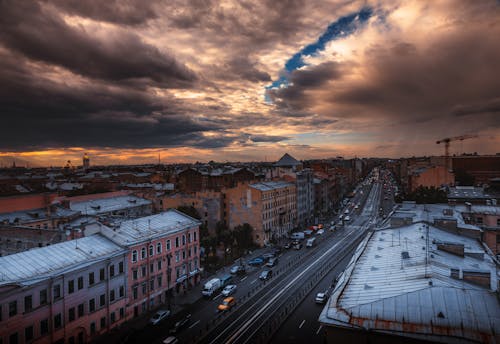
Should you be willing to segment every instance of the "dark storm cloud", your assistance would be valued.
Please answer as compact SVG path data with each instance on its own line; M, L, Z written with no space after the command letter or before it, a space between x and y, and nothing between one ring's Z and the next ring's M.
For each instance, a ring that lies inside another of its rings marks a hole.
M125 81L142 83L147 80L148 84L155 83L162 87L189 87L196 79L196 75L191 71L166 53L160 52L157 48L142 41L140 37L129 31L118 30L106 36L106 39L98 37L77 26L68 26L54 10L44 8L37 2L2 1L0 5L0 10L3 18L0 22L0 42L10 49L17 51L31 59L67 68L73 72L84 76L112 81Z
M253 142L278 142L288 140L291 138L284 136L283 136L263 135L250 135L250 140Z
M500 113L500 98L496 98L485 102L480 104L472 104L468 106L462 106L460 105L455 107L452 111L452 115L459 117L461 116L465 116L477 114L490 113Z
M79 0L52 0L48 1L69 14L90 18L95 20L128 25L137 25L142 24L151 19L157 18L158 14L155 10L156 1L150 0L146 1L140 0L87 0L83 1Z

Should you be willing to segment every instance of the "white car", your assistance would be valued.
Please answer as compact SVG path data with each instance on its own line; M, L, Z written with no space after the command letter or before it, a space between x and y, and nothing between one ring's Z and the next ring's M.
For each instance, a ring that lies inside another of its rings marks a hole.
M154 325L158 324L160 322L164 319L168 317L170 314L171 313L170 310L160 310L156 312L150 320L150 323Z
M315 300L316 303L320 304L324 304L328 298L326 293L320 292L321 293L317 293Z
M344 221L346 222L350 221L350 216L345 216Z
M316 233L317 235L321 235L324 234L324 230L322 229L318 230Z
M222 295L227 296L231 295L232 294L236 291L237 286L235 285L228 285L223 289L222 294Z

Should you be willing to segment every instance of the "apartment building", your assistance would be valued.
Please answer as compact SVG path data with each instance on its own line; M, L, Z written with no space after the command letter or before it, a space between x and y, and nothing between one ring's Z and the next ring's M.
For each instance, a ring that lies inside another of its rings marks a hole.
M132 318L157 307L161 304L170 302L170 297L187 289L193 285L199 283L200 254L199 243L199 228L200 222L176 210L169 210L158 214L126 221L102 227L101 234L127 250L127 299L126 318Z
M231 230L237 226L246 223L250 224L254 228L253 239L256 244L262 246L286 237L296 225L297 203L296 188L295 184L282 181L273 181L251 184L240 184L238 187L226 190L226 222Z
M88 237L14 254L0 258L0 343L86 343L96 336L118 326L125 321L126 297L126 263L127 251L101 235L97 234Z

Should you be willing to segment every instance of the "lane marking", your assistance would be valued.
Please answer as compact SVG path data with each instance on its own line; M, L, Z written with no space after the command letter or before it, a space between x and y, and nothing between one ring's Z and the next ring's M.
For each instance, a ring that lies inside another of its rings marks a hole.
M197 321L190 326L189 325L189 329L193 328L195 326L199 323L200 323L200 320Z
M241 282L245 280L245 278L246 280L248 276L243 277L240 281Z
M299 329L302 328L303 324L304 326L305 320L306 319L304 319L299 326Z
M318 335L322 328L322 326L321 324L316 332L316 335Z
M256 279L250 282L250 284L252 284L256 282L258 280Z
M215 300L221 296L223 295L221 293L219 294L212 299Z

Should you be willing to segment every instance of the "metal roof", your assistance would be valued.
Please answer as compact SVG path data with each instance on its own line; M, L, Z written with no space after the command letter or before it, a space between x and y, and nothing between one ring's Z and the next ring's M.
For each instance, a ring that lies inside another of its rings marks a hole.
M286 153L273 165L276 166L282 166L287 167L301 165L302 163L297 160L287 153Z
M248 185L251 187L261 191L268 191L289 187L294 185L294 184L282 181L271 181L269 182L264 182L252 184Z
M428 230L423 222L395 229L387 229L376 231L360 245L345 271L327 305L323 310L319 319L324 325L360 328L375 331L393 331L402 336L410 336L433 341L449 340L452 335L482 342L495 342L500 324L500 308L495 292L498 278L493 260L485 254L482 259L473 258L466 253L485 253L481 245L473 239L452 234L430 226ZM450 277L451 268L463 271L490 272L490 288L474 284L461 279ZM463 244L466 255L462 257L437 249L437 243L448 243ZM404 258L401 252L407 252L409 258Z
M94 235L22 252L5 256L0 258L0 286L9 284L28 285L33 284L39 281L52 276L56 276L67 271L75 270L87 265L93 264L97 260L104 259L125 252L125 250L113 242L98 234Z
M158 214L122 222L117 226L112 228L104 227L101 229L101 233L116 243L125 246L131 245L158 238L188 229L194 226L198 226L201 222L181 212L174 209L169 210Z
M73 210L80 211L84 215L96 215L116 211L133 208L146 205L150 205L152 202L149 200L130 195L125 196L117 196L113 197L89 200L90 201L71 202L70 207Z

